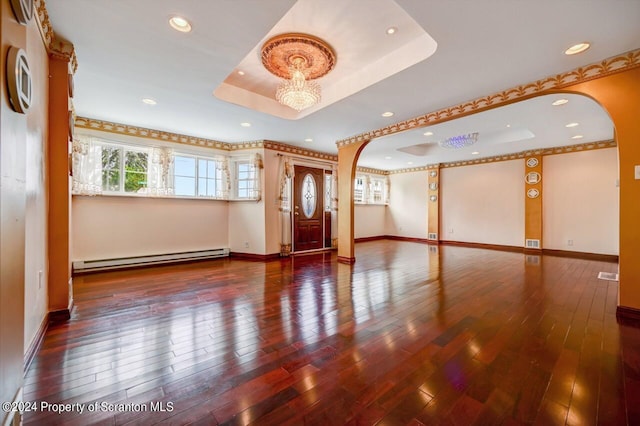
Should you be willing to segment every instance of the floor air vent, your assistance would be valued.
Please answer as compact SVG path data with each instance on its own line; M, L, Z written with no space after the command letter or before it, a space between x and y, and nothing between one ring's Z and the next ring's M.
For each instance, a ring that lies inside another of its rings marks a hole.
M431 240L436 240L438 239L437 234L438 233L428 233L428 239Z
M606 272L599 272L598 277L598 279L606 280L611 281L618 281L618 274L614 273Z

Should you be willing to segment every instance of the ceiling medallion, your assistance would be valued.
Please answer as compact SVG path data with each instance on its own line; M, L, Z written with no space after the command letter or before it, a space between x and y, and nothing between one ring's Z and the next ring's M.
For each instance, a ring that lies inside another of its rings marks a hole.
M288 33L276 36L270 39L263 45L261 53L262 63L269 72L285 80L279 86L276 92L276 99L282 104L290 107L298 111L308 108L318 103L321 97L321 89L317 83L310 81L324 76L334 68L336 61L336 55L332 48L324 41L311 35L296 33Z

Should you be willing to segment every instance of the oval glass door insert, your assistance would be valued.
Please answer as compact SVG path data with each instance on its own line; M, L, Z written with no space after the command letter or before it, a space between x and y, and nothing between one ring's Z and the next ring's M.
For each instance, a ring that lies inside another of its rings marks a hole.
M317 199L317 195L315 180L311 174L307 174L303 179L302 190L302 200L303 212L306 218L312 218L314 214L316 209Z

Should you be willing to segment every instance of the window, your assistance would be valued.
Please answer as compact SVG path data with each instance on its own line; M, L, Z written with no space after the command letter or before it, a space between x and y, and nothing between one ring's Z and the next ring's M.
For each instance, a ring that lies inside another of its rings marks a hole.
M179 155L174 156L174 193L178 196L196 196L196 158Z
M133 194L147 196L167 196L212 198L228 200L231 195L229 190L234 189L232 197L236 199L261 200L261 191L260 170L263 166L260 154L254 153L240 158L221 155L214 153L202 155L188 152L176 152L169 146L158 147L131 145L112 142L88 136L80 135L73 143L73 173L72 194L77 195L106 195Z
M325 194L324 207L325 211L331 211L332 199L332 176L329 172L324 174L325 180Z
M354 202L357 203L364 203L365 201L365 196L364 192L365 188L364 181L364 177L362 176L356 176L355 180L354 189Z
M371 186L372 202L376 204L380 204L384 203L384 181L381 179L372 179Z
M362 204L387 204L389 195L388 178L377 174L364 174L356 176L354 184L354 202Z
M218 198L222 198L222 166L218 160L207 158L182 155L174 155L174 191L176 196L192 196Z
M109 145L104 145L101 150L102 168L102 189L106 192L121 192L134 193L143 192L147 189L148 152L140 151Z
M236 197L240 199L250 199L255 198L254 181L255 183L255 167L251 162L245 161L236 162Z

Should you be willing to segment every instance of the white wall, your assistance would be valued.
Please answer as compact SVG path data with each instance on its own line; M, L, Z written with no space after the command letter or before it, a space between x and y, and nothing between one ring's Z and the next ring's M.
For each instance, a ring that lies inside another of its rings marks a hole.
M369 205L357 204L354 207L354 234L356 239L361 238L381 236L385 235L385 223L387 206L370 204Z
M618 254L619 242L619 199L616 184L618 170L617 147L566 154L543 156L543 248L603 254ZM569 240L573 241L572 245L567 244Z
M387 235L426 239L428 231L427 232L428 214L427 208L428 196L428 176L426 171L420 171L418 172L402 173L390 175L390 202L387 211L385 229Z
M441 170L440 185L441 215L441 226L440 235L442 240L479 243L522 247L524 243L524 160L505 161L468 166L445 168Z
M259 201L235 201L229 202L228 228L229 246L232 252L238 253L259 254L266 254L266 249L265 192L265 174L263 169L261 185L262 189L262 199ZM249 155L253 153L259 153L264 159L263 150L250 150L242 151L242 155Z
M113 196L73 196L72 207L72 260L89 260L168 253L196 250L229 247L228 225L229 219L228 202L215 200Z

